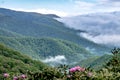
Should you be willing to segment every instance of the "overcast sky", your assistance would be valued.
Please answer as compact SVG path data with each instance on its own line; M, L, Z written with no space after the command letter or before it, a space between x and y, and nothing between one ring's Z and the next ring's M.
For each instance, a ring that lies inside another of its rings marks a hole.
M56 14L60 16L67 16L85 14L89 13L102 12L120 11L120 0L0 0L0 7L5 8L7 8L17 10L28 11L33 12L37 12L47 14Z

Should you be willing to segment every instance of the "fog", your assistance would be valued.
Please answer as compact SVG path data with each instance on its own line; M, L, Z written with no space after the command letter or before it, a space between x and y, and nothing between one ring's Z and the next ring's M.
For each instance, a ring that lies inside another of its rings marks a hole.
M95 42L96 43L110 45L116 46L120 46L120 12L114 12L110 13L99 13L93 14L83 15L71 17L67 17L61 18L56 20L60 20L58 21L65 23L66 26L72 28L79 30L82 30L86 32L87 33L80 33L80 36L84 37Z
M114 46L116 46L120 47L120 35L102 35L94 36L84 33L79 34L82 36L83 36L83 37L95 42L95 43L108 45L116 47Z
M58 55L54 57L50 56L47 58L43 60L42 61L42 62L50 64L51 66L55 66L57 64L66 64L67 59L66 59L64 55Z

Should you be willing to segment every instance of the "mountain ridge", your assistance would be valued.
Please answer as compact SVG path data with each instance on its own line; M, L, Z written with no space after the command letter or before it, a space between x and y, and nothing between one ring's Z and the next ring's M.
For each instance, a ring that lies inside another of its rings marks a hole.
M102 45L95 44L95 43L84 38L78 35L77 34L78 31L74 30L75 29L68 28L62 23L48 16L50 15L46 15L35 13L24 12L11 10L2 8L0 8L0 28L6 29L8 30L24 36L39 37L48 37L61 39L70 41L80 45L81 46L85 47L85 48L89 47L91 49L95 48L95 52L94 53L99 51L102 56L102 53L107 52L108 52L109 48L106 47Z
M25 53L34 59L39 60L47 58L50 56L53 57L60 55L64 55L65 57L68 61L68 62L77 61L75 60L79 59L81 60L91 56L91 53L88 51L83 47L71 42L63 40L56 39L50 38L24 38L26 37L22 38L14 38L10 37L12 38L6 37L0 37L0 42L5 44L10 47L20 52Z

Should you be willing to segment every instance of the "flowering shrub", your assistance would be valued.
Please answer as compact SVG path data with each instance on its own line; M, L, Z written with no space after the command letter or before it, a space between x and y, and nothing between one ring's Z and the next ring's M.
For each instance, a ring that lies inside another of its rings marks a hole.
M69 72L67 78L66 76L66 80L76 80L77 79L78 80L85 79L85 80L89 78L92 78L92 72L91 72L84 68L79 66L75 66L75 67L69 69Z
M15 76L11 75L11 77L8 73L4 73L3 76L2 80L27 80L27 78L28 80L27 75L23 74L18 76ZM0 79L1 80L1 77Z
M120 49L114 49L113 51L112 49L113 57L107 64L106 62L106 66L100 70L98 71L94 71L87 68L81 67L82 66L77 66L70 68L67 67L69 66L64 65L57 68L47 68L40 72L33 72L29 71L25 74L18 75L13 77L14 73L13 75L11 75L8 73L4 73L2 78L4 79L2 80L120 80Z
M76 66L68 70L72 73L73 72L79 71L84 72L85 70L86 69L79 66Z

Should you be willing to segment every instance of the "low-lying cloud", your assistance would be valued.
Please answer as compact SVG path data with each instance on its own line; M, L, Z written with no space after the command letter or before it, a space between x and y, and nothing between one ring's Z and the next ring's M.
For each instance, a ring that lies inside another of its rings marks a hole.
M72 17L69 17L60 19L58 20L66 24L68 27L81 30L86 31L86 33L82 33L80 34L81 36L93 41L96 43L110 45L116 46L120 46L120 12L114 12L110 13L100 13L94 14L84 15Z
M120 35L103 35L93 36L85 33L81 33L80 35L87 39L88 39L95 42L96 43L108 45L115 46L120 46Z
M51 63L58 64L65 64L67 59L66 59L64 55L58 55L54 57L50 56L44 60L42 60L42 62L46 63L50 63L53 64Z

